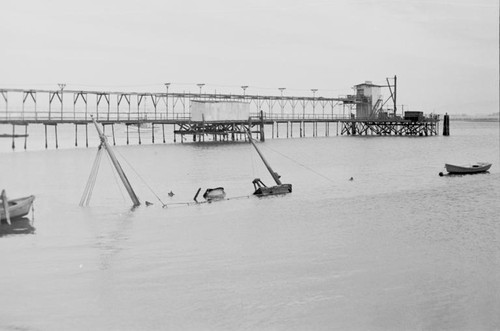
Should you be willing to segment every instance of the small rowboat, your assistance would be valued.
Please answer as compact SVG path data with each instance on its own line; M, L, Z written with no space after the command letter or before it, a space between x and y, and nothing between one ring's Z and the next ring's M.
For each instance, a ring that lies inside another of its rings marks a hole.
M473 174L478 173L485 172L490 169L492 163L478 162L478 163L470 165L459 165L445 164L445 167L449 174Z
M14 199L6 200L6 201L2 199L2 203L0 203L0 221L7 221L8 223L12 220L17 219L15 218L20 218L26 215L30 212L35 196L31 195L31 196Z

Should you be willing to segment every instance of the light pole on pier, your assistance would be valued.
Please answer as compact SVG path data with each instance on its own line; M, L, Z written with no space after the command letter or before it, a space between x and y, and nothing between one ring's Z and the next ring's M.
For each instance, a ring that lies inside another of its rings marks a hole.
M312 103L313 107L313 115L315 115L315 103L316 105L315 95L318 90L318 89L315 88L310 90L313 92L313 99Z
M166 88L166 97L165 101L166 105L166 117L168 120L168 90L171 83L164 83L164 84Z
M243 96L245 96L245 92L246 90L249 86L244 85L242 86L241 87L243 91Z
M203 86L206 85L204 83L200 83L196 85L198 86L200 90L199 94L201 95Z
M60 89L60 92L61 96L60 94L61 110L61 121L63 118L63 91L66 85L65 83L58 83L58 85Z
M284 109L285 103L283 101L283 93L286 88L284 87L280 87L282 88L277 88L280 90L281 96L280 104L281 108L281 116L283 119L284 113Z
M280 88L279 89L281 93L281 97L283 98L283 91L287 88L282 87Z

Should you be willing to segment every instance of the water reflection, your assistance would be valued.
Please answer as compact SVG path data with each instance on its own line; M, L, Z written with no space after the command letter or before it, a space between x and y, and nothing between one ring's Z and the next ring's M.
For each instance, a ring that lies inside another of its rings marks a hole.
M119 254L124 248L125 243L129 238L129 232L132 225L133 216L133 209L128 212L114 215L106 214L103 218L90 213L87 219L88 223L91 227L94 234L93 243L93 247L97 248L100 256L99 269L102 270L106 270L110 268L117 254Z
M11 235L28 234L34 234L36 229L33 225L34 222L30 219L26 217L21 217L23 218L18 218L11 220L11 225L10 225L3 221L0 225L0 237Z

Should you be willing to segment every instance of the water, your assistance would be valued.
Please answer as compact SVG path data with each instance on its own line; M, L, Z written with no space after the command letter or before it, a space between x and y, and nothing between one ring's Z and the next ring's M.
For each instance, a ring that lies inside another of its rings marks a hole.
M266 184L273 182L252 147L246 143L172 144L118 146L114 149L129 162L121 161L141 200L156 203L131 210L128 196L117 184L109 163L103 158L90 207L78 207L96 152L95 148L44 149L30 140L27 151L4 148L0 153L1 186L12 197L35 194L34 233L0 236L0 329L13 330L327 330L444 330L491 330L500 328L500 253L499 230L500 164L498 123L452 122L451 137L322 137L302 139L275 139L259 145L271 164L282 176L283 182L292 183L294 192L288 196L263 198L250 197L253 177L260 177ZM465 163L489 160L493 165L488 174L457 177L438 177L445 163ZM229 200L216 203L186 206L177 203L191 201L198 188L224 186ZM151 188L170 208L162 208Z

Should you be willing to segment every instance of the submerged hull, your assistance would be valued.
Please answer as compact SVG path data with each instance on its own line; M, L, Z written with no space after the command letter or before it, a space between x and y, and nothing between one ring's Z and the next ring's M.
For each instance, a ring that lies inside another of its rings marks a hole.
M445 167L447 171L451 174L471 174L484 172L490 169L491 165L490 163L479 163L468 166L461 166L449 164L445 164Z
M16 199L12 199L8 200L8 209L9 215L11 220L22 217L26 215L30 212L32 204L36 196L30 196ZM4 208L3 203L0 203L0 220L2 221L6 220L6 214Z
M277 195L287 194L292 192L292 185L290 184L281 184L283 185L278 185L270 187L259 187L255 190L254 195L260 196Z
M209 201L212 200L217 200L224 199L226 195L226 194L223 187L217 187L219 188L207 189L203 195L203 199L204 198Z

